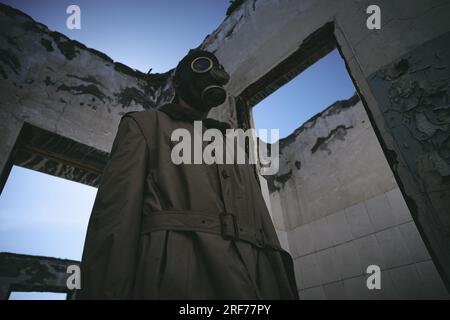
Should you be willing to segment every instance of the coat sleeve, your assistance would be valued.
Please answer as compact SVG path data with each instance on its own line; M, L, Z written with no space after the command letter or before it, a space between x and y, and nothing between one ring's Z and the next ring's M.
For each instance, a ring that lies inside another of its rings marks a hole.
M125 116L120 122L118 132L114 141L108 162L103 173L89 222L81 265L81 288L76 295L76 299L125 299L130 297L133 285L139 240L145 177L147 165L148 149L143 135L138 125L133 118Z

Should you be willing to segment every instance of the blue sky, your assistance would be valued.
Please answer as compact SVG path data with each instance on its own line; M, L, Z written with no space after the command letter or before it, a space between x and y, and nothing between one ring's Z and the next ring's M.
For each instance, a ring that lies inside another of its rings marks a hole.
M86 224L89 218L97 189L92 187L28 169L15 166L11 172L6 185L0 197L0 251L49 256L77 260L81 260L82 246L84 241Z
M350 77L345 68L345 64L336 48L330 53L304 71L299 75L256 105L253 109L254 122L257 129L262 128L278 128L280 131L280 138L286 137L307 120L336 101L350 98L354 94L355 89Z
M190 48L197 47L224 19L229 0L215 0L107 1L23 0L1 1L23 11L36 20L55 30L107 54L113 59L144 72L152 68L154 72L164 72L174 67ZM97 190L91 187L15 166L0 197L0 251L49 256L80 260L87 224ZM305 121L337 100L349 98L355 91L339 53L335 50L253 108L256 128L279 128L281 137L288 135ZM67 30L66 25L66 9L71 3L81 6L82 30ZM10 298L23 299L33 299L39 295L28 293L16 293ZM46 295L41 298L61 298L61 295Z
M0 2L10 5L26 13L35 20L45 24L51 29L63 33L69 37L109 55L113 59L146 73L151 67L154 72L164 72L176 66L177 62L187 53L190 48L194 48L201 44L207 34L213 31L223 20L230 0L124 0L120 1L114 0L0 0ZM81 10L81 30L69 30L66 26L67 16L66 9L71 3L79 6Z

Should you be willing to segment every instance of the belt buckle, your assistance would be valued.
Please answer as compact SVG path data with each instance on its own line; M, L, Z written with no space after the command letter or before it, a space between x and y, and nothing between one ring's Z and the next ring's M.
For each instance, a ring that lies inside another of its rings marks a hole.
M219 214L220 218L221 230L222 237L226 240L238 240L239 238L239 230L237 222L237 218L234 213L224 212ZM230 229L229 227L231 223L233 233L229 233Z

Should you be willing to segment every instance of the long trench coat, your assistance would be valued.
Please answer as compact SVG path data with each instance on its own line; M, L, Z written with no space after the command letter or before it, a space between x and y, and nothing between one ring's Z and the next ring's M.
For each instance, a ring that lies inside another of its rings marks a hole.
M81 265L81 288L76 295L76 299L298 299L291 255L281 248L272 222L260 190L253 164L174 164L171 160L171 150L175 144L171 140L171 133L178 128L184 128L193 133L193 120L198 120L195 113L176 104L168 104L156 110L127 113L121 120L106 168L103 173L89 223ZM223 131L224 123L208 119L203 122L204 128L217 128Z

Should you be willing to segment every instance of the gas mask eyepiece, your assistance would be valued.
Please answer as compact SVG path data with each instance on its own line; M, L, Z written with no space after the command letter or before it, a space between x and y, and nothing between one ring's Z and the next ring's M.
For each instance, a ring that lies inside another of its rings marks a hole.
M224 85L228 83L230 78L228 74L224 69L222 65L215 65L213 61L208 57L202 56L194 59L191 63L191 70L195 73L200 74L204 74L209 72L212 78L217 81L220 85Z
M209 71L213 68L214 64L212 60L210 58L206 57L196 57L191 63L191 69L193 72L201 74Z

